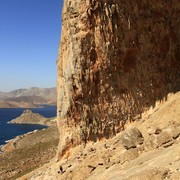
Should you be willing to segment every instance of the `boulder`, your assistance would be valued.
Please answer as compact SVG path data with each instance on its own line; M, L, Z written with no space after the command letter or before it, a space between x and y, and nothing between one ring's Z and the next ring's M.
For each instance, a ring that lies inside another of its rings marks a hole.
M143 144L144 139L141 132L136 128L132 128L123 133L121 137L121 141L123 145L126 149L136 148L138 146L136 145Z
M162 132L162 133L155 137L155 141L156 147L159 147L171 141L172 139L171 135L167 132Z

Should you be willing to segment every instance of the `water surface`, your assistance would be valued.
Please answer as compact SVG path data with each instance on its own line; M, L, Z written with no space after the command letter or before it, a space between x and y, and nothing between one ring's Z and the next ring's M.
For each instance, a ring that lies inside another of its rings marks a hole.
M19 135L21 135L37 129L39 130L48 127L46 126L40 125L22 124L8 124L7 122L21 115L25 108L0 108L0 145L6 144L5 143L5 141L9 140ZM38 113L48 118L57 116L56 115L56 106L44 106L44 108L35 108L31 109L34 113ZM29 107L28 109L30 109Z

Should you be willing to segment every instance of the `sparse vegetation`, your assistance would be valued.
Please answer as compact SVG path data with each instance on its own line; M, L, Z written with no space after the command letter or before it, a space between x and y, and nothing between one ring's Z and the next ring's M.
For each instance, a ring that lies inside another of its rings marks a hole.
M58 131L56 126L49 128L45 130L42 130L32 134L26 136L20 140L17 141L15 150L9 152L5 152L2 154L0 154L0 179L4 180L5 179L15 179L29 172L30 172L38 167L43 165L43 164L48 162L53 158L55 157L56 152L59 140L58 136Z

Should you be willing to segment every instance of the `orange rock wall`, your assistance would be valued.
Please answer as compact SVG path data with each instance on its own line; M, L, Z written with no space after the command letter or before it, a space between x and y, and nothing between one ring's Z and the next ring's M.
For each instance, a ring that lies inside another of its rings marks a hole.
M61 157L68 148L81 143L85 143L90 140L95 141L104 137L108 138L114 135L123 129L126 122L140 119L143 112L154 105L157 100L164 100L169 92L177 92L180 88L180 52L179 48L180 40L180 34L179 30L180 22L180 8L178 0L118 0L88 0L84 1L80 0L64 0L61 41L58 60L57 64L58 68L58 80L57 84L58 98L58 122L60 129L60 138L59 153Z

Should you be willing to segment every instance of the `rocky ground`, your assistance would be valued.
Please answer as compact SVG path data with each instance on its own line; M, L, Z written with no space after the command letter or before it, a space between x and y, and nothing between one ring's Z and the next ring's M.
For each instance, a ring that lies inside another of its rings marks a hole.
M34 171L20 178L21 180L30 179L43 179L52 180L56 179L65 180L65 179L72 180L88 179L95 180L137 180L141 179L152 180L167 179L176 180L180 180L180 104L180 93L176 93L175 95L170 95L167 101L159 102L154 109L147 111L144 115L142 119L137 122L130 123L126 125L126 130L118 134L113 138L108 140L105 139L99 142L94 143L92 142L88 143L85 147L82 145L75 148L66 153L65 158L58 162L53 161Z
M59 140L59 136L57 126L53 126L43 130L37 131L37 130L33 132L23 135L17 137L1 148L4 152L0 155L0 180L15 179L43 165L48 162L53 158L54 158L56 153Z

